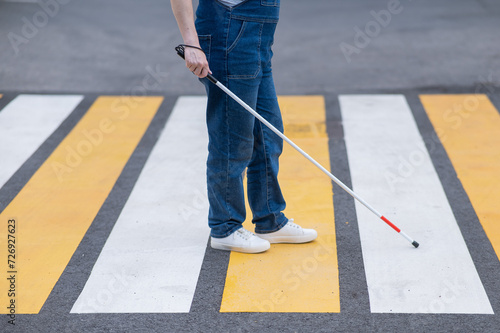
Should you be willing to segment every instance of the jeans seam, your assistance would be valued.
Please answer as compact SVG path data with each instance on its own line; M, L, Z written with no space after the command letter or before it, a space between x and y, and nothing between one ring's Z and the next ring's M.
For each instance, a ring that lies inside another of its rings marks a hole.
M265 178L266 176L266 204L269 213L273 213L269 205L270 198L269 191L269 176L268 159L266 145L265 137L262 122L260 125L260 130L263 144L264 156L265 165L266 173Z
M229 54L236 46L241 38L243 34L246 29L247 23L247 21L243 21L242 25L238 34L234 41L233 40L232 45L227 48L227 53L229 56Z
M261 0L261 6L270 7L278 7L278 1L274 0L276 1L271 1Z
M225 203L226 209L229 215L227 220L230 220L232 214L230 208L228 204L229 180L229 171L230 163L229 159L230 153L230 145L228 117L228 96L226 93L224 97L225 99L225 104L224 117L226 136L226 151L228 155L226 167L225 197ZM225 40L225 51L224 53L225 57L224 61L225 67L225 76L229 75L228 74L228 41L231 22L231 16L229 15L227 19L226 33ZM228 84L227 80L223 80L226 85ZM229 12L233 11L229 8Z
M199 41L201 45L202 43L202 41L207 40L208 42L207 49L205 50L204 51L208 62L210 63L210 59L211 41L211 35L199 35Z
M237 15L231 14L231 18L247 21L262 23L275 23L275 24L279 22L279 20L277 19L268 18L254 17L241 15Z
M225 60L224 58L225 74L227 78L228 79L229 79L228 68L228 44L229 34L232 18L231 20L231 16L229 16L226 30L225 43L224 52ZM229 82L224 82L227 83Z
M230 162L230 158L231 154L230 147L229 126L228 119L228 97L226 94L225 99L225 110L224 114L226 137L227 138L226 143L227 152L228 156L226 166L226 171L225 194L225 202L226 208L229 214L228 220L231 220L232 216L231 208L228 204L229 188L229 184Z

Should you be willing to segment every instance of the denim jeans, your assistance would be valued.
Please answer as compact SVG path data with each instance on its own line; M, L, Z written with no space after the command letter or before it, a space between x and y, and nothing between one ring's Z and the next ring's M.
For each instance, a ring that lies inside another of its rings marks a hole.
M221 238L229 235L241 227L246 217L243 175L246 169L247 179L247 195L252 214L256 232L265 233L277 231L287 223L287 219L283 213L286 205L277 179L279 166L278 159L282 152L283 142L280 138L217 87L204 78L208 99L206 117L209 135L209 153L207 163L207 188L210 207L208 219L212 237ZM279 15L279 0L247 0L234 7L228 7L216 0L200 0L197 12L196 28L199 36L201 46L205 52L214 76L278 129L283 131L283 124L274 86L271 63L274 34Z

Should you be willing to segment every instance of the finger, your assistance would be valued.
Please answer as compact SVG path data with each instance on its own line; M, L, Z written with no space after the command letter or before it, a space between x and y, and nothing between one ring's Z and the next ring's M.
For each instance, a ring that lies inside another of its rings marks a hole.
M199 78L205 78L207 76L208 72L209 71L205 68L204 67L200 73Z

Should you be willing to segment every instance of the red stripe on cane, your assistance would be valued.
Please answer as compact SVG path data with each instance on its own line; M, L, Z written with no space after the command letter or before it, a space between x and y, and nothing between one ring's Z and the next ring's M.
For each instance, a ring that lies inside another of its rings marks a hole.
M399 233L401 230L397 227L391 222L386 218L383 216L381 216L381 219L394 229L395 231Z

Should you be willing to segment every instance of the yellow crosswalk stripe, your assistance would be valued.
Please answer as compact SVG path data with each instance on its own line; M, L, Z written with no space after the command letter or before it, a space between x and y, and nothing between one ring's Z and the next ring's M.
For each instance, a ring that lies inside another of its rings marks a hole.
M312 243L296 245L288 244L274 244L267 252L260 254L251 254L231 253L220 312L340 312L338 268L331 182L314 166L292 148L285 144L284 152L280 160L280 183L287 202L286 215L304 227L317 229L319 235L318 239ZM326 131L324 98L320 96L288 96L278 98L282 111L286 134L320 163L328 169L330 165L329 160L328 139ZM244 225L249 230L254 230L250 215Z
M500 212L498 205L500 194L500 115L486 95L472 95L421 95L420 99L444 147L482 225L498 257L500 258Z
M38 313L69 261L88 228L106 199L126 163L145 132L163 99L162 97L145 97L134 101L115 96L100 96L79 122L37 171L25 186L0 215L0 220L4 226L10 218L16 220L16 250L15 267L11 268L15 272L15 301L17 305L16 314ZM3 277L0 281L0 289L2 293L8 289L8 280ZM7 239L7 228L0 228L0 239ZM6 307L2 306L0 313L6 313Z

